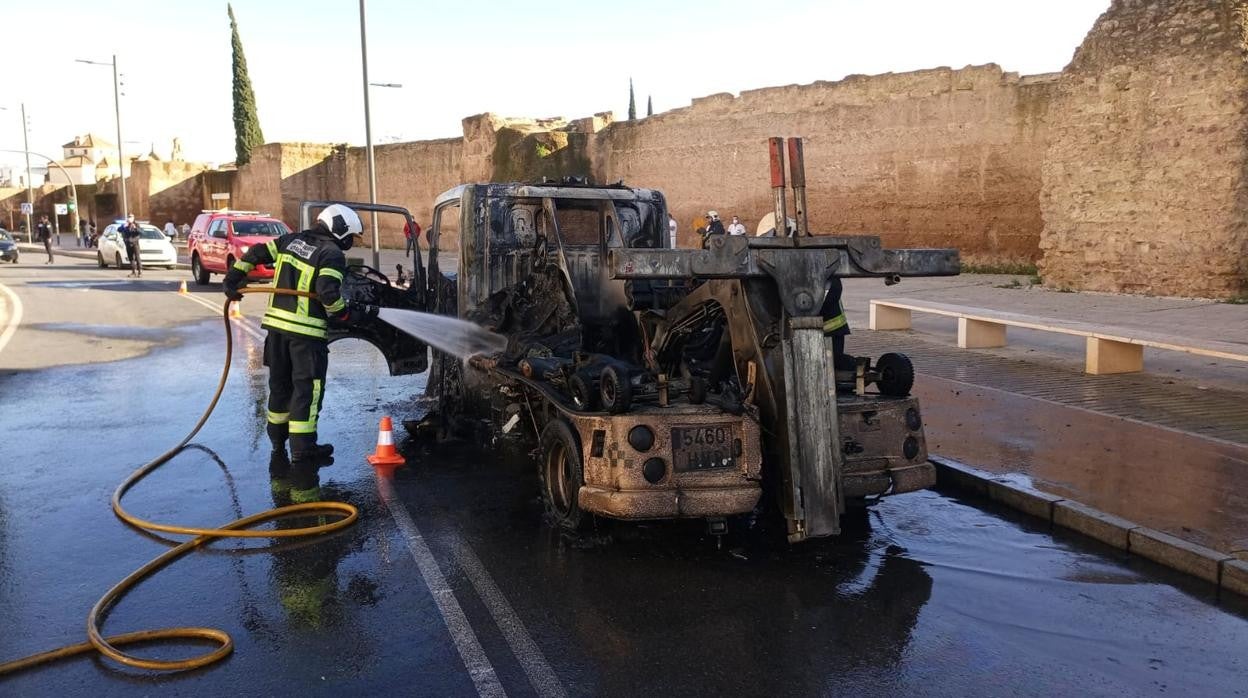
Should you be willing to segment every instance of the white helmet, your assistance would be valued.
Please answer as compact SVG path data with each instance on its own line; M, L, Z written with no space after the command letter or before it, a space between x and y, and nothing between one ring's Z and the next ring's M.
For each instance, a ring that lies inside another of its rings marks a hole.
M711 220L718 220L719 216L718 212L714 210L707 211L707 217Z
M362 234L363 230L361 219L353 209L341 204L332 204L321 211L316 220L323 224L333 237L341 241L352 235Z

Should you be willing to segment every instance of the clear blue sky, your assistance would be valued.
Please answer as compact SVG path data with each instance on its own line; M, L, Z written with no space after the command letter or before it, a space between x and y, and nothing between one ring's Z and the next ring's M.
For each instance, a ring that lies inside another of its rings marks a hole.
M457 136L462 117L487 110L509 116L583 116L599 111L626 112L628 78L634 78L640 114L651 94L656 112L687 105L692 97L776 85L838 79L844 76L993 62L1024 75L1062 69L1108 0L1053 0L1043 3L990 0L759 0L586 2L581 0L447 2L443 0L368 0L370 80L404 84L403 90L373 88L373 133L376 142ZM128 151L146 150L153 141L163 157L173 136L181 136L187 158L225 163L233 159L230 42L226 3L197 0L58 0L5 4L3 50L10 67L0 114L0 148L22 148L18 104L25 100L31 124L31 150L60 157L59 145L88 130L114 139L111 69L74 63L75 57L107 61L115 51L125 77L122 121ZM357 0L236 0L234 4L267 141L364 142ZM20 160L0 154L0 163Z

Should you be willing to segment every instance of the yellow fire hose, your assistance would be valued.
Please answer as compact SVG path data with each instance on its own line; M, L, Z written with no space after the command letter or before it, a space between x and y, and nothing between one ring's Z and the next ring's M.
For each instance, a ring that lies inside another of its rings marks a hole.
M176 446L135 470L115 490L111 502L114 514L127 524L143 530L195 536L162 554L124 578L105 593L88 613L86 627L88 641L37 654L0 665L1 676L50 662L94 651L127 666L160 671L181 671L202 667L226 658L233 649L232 639L225 631L205 627L178 627L137 631L106 637L101 634L100 626L111 608L139 582L194 549L220 538L286 538L323 535L351 526L358 517L358 510L350 504L338 502L317 502L284 506L237 519L218 528L199 528L156 523L131 515L122 506L121 501L126 492L148 475L182 451L196 435L211 415L223 392L229 374L233 344L228 300L223 311L226 334L225 361L217 388L210 402L191 431ZM122 652L118 647L133 643L171 641L212 641L219 646L214 650L188 659L176 660L147 659ZM338 519L323 524L299 528L252 530L256 524L296 515L340 515ZM276 288L259 287L239 289L241 293L265 293L316 297L313 293Z

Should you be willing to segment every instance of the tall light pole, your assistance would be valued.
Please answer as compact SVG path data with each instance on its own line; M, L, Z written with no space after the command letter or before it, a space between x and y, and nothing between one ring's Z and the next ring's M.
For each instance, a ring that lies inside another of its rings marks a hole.
M363 91L366 134L366 151L367 169L369 181L369 203L377 204L376 188L375 162L371 131L370 95L368 74L365 0L359 0ZM376 211L371 211L370 218L372 233L372 268L380 268L379 253L380 238L377 223Z
M74 59L78 62L93 65L111 66L113 70L116 125L122 210L121 218L126 218L129 212L124 169L126 160L125 160L120 117L119 84L116 54L113 54L111 63L81 59Z
M377 204L376 189L375 162L373 145L371 135L371 118L369 110L368 86L391 88L402 88L402 84L394 83L379 83L367 82L365 88L365 108L367 151L370 203ZM379 230L377 224L377 212L370 212L370 220L372 228L373 252L373 268L379 268ZM367 81L367 72L364 79Z
M33 185L31 172L29 146L28 145L28 125L25 111L24 102L21 105L21 114L23 129L23 142L24 148L26 169L27 201L29 208L33 213ZM33 242L33 237L32 214L28 212L25 216L26 228L28 236L28 243ZM7 110L7 107L0 107L0 110Z

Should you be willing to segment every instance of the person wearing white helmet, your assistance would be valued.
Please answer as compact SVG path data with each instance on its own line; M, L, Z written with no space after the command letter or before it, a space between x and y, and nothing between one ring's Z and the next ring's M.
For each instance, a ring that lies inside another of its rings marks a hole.
M261 245L253 245L227 274L223 284L225 295L232 300L241 300L240 288L256 265L273 265L276 288L315 291L316 299L286 295L271 295L261 326L269 331L265 340L264 363L269 369L267 432L273 448L269 466L273 487L288 489L292 503L320 500L318 467L332 462L333 446L317 444L317 422L323 398L328 359L328 330L330 321L345 322L349 314L347 302L341 295L341 284L347 267L344 253L363 230L358 213L346 206L334 203L321 211L312 229L281 236ZM288 438L290 442L290 456L285 452Z

